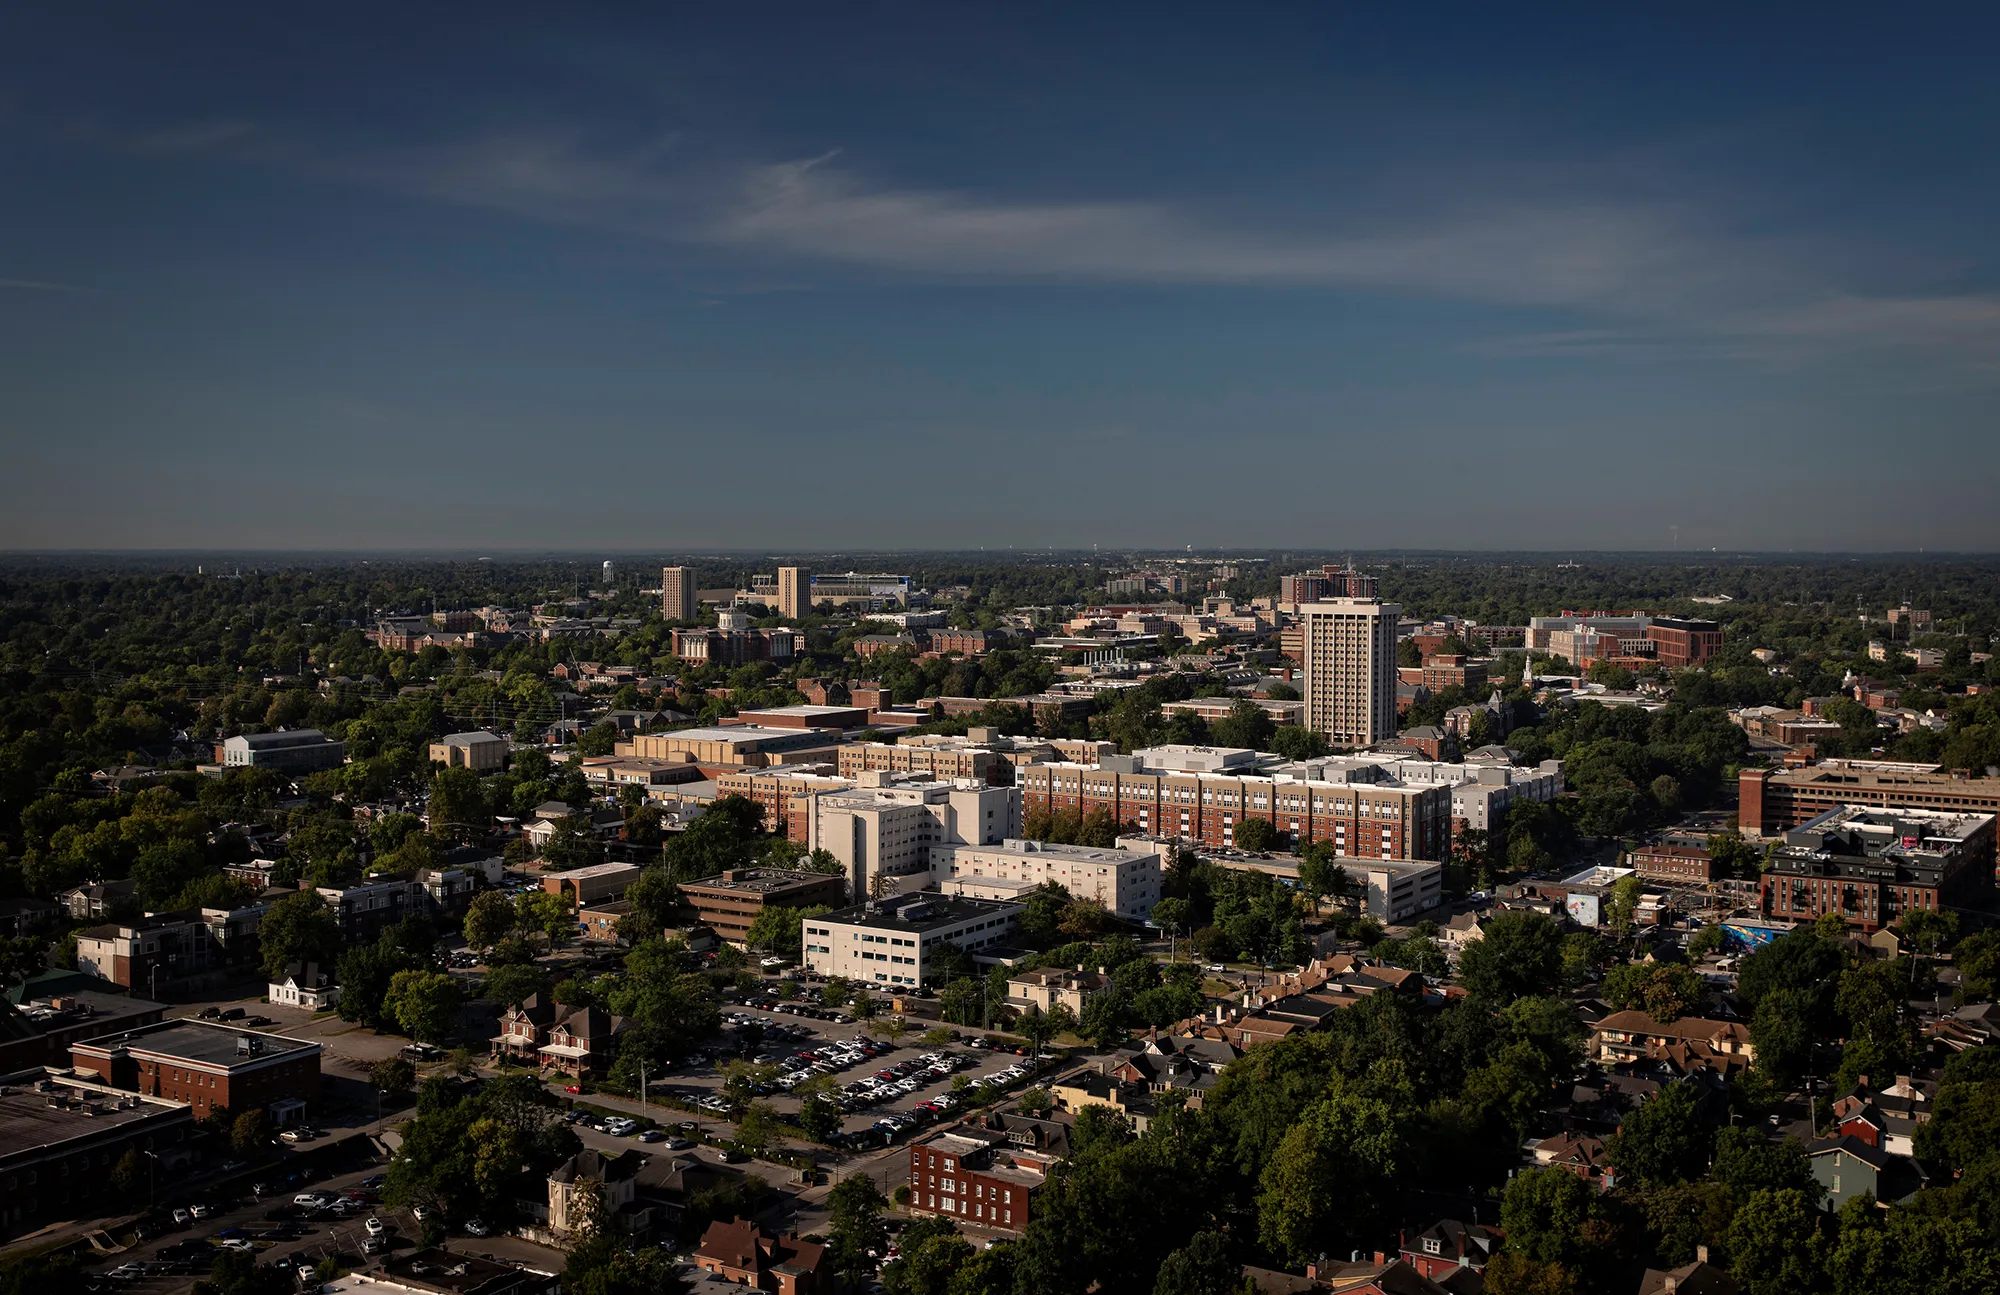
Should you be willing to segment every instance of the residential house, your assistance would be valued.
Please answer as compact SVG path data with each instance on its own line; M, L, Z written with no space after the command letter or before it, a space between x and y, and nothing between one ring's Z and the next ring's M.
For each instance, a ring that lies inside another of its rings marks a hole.
M584 1205L594 1191L601 1221L610 1225L613 1231L631 1233L645 1230L644 1210L636 1202L637 1177L647 1158L635 1150L626 1150L613 1157L586 1147L550 1172L547 1180L549 1231L559 1238L573 1238L587 1233L593 1225Z
M501 1015L500 1033L489 1040L493 1057L534 1064L572 1077L601 1072L615 1055L616 1037L627 1027L625 1018L611 1015L596 1007L571 1007L542 1000L542 995L530 995Z
M87 884L63 892L58 898L74 920L107 919L115 907L134 898L137 883L129 878Z
M1089 1000L1111 987L1112 982L1103 967L1093 972L1080 967L1073 970L1062 968L1047 968L1025 972L1008 978L1007 1004L1024 1009L1032 1007L1045 1014L1061 1006L1080 1016Z
M1500 1250L1504 1237L1496 1229L1445 1218L1418 1233L1404 1237L1401 1248L1401 1259L1421 1275L1434 1280L1443 1280L1465 1269L1482 1273L1489 1260Z
M910 1213L918 1215L942 1215L960 1223L1016 1235L1024 1232L1030 1217L1034 1196L1042 1187L1052 1160L1018 1141L1007 1131L963 1123L909 1144Z
M1836 1213L1846 1201L1865 1194L1885 1205L1905 1203L1928 1183L1928 1175L1921 1163L1908 1155L1897 1155L1850 1135L1817 1140L1808 1145L1806 1153L1814 1177L1826 1190L1823 1208Z
M1741 1286L1727 1270L1710 1262L1707 1245L1698 1245L1696 1249L1696 1259L1690 1263L1671 1270L1645 1269L1637 1295L1739 1295Z
M775 1237L748 1220L712 1221L700 1242L694 1260L699 1267L728 1281L780 1295L820 1295L834 1288L833 1264L824 1245L789 1234Z
M1644 1011L1616 1011L1597 1022L1588 1048L1600 1063L1608 1066L1650 1063L1661 1065L1682 1077L1703 1074L1726 1080L1748 1069L1755 1057L1748 1026L1741 1022L1685 1016L1669 1023L1660 1023Z
M317 963L295 961L286 965L283 980L269 982L267 996L271 1004L318 1012L338 1005L340 991L331 970Z
M1851 1136L1896 1155L1913 1156L1915 1131L1930 1118L1936 1085L1913 1080L1908 1076L1897 1076L1894 1085L1878 1091L1871 1089L1864 1074L1853 1088L1835 1100L1833 1113L1837 1136Z
M1616 1185L1617 1174L1607 1157L1604 1143L1596 1137L1571 1133L1563 1133L1530 1144L1536 1165L1560 1168L1582 1179L1600 1191L1607 1191Z

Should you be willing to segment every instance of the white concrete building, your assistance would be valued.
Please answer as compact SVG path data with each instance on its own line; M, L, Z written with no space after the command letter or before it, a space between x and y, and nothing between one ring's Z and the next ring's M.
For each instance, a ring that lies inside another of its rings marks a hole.
M1442 901L1443 866L1435 862L1404 860L1344 859L1339 862L1351 878L1364 887L1366 913L1384 922L1401 923L1413 921Z
M1161 895L1163 857L1154 850L1107 849L1010 838L996 845L939 846L932 853L931 878L934 887L950 894L956 884L962 893L984 881L1003 881L1029 888L1052 882L1064 886L1073 897L1094 902L1114 916L1131 921L1146 921Z
M923 984L939 950L947 943L970 952L1010 942L1016 932L1023 905L916 891L862 904L801 922L805 965L813 974L887 986L915 986Z
M827 850L842 863L853 896L878 896L890 891L920 887L929 882L934 848L963 845L995 845L1020 834L1022 801L1019 787L992 787L976 780L924 783L906 783L881 770L859 773L855 789L817 797L809 825L808 848Z

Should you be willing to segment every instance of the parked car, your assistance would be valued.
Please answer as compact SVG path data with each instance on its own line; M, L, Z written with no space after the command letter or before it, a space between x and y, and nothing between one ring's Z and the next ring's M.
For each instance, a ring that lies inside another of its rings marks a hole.
M386 1226L378 1216L370 1216L365 1222L364 1226L369 1236L382 1236L386 1230Z
M468 1236L484 1238L490 1234L490 1229L486 1223L478 1219L472 1219L465 1222L464 1229Z

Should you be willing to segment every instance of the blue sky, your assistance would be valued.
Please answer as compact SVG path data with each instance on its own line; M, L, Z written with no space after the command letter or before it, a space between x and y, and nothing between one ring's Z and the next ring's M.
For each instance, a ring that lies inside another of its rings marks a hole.
M2000 84L1986 60L2000 25L1990 6L1678 6L1671 15L1630 6L347 6L308 18L293 6L12 6L0 19L0 547L592 548L1070 545L1865 549L2000 548L2000 218Z

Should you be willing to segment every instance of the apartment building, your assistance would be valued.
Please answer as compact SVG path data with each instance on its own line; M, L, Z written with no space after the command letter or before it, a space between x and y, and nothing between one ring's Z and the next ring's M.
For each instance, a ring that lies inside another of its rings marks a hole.
M112 1186L112 1170L132 1148L157 1158L155 1173L169 1186L185 1175L209 1137L197 1134L190 1106L158 1098L142 1097L64 1074L48 1073L0 1090L0 1235L15 1237L58 1222L116 1214L129 1208Z
M412 914L427 912L427 894L411 874L382 874L353 885L340 887L322 886L316 891L334 909L341 928L343 943L349 945L371 943L385 930Z
M909 1152L910 1213L917 1215L941 1215L977 1228L1017 1235L1024 1233L1030 1217L1033 1197L1042 1187L1053 1159L1014 1144L1005 1132L964 1125L934 1133L911 1144Z
M269 905L258 904L239 909L181 910L87 928L77 933L77 970L154 997L163 992L181 992L207 987L231 979L256 966L260 955L257 930Z
M1022 904L917 891L865 902L802 923L805 965L813 974L887 986L916 986L925 984L936 964L928 962L947 944L969 952L1010 943L1017 933Z
M973 779L990 784L1010 781L1012 764L1005 754L962 738L943 741L912 743L861 742L844 745L837 751L838 771L842 777L852 778L864 772L881 771L926 775L941 779Z
M808 847L829 851L841 864L852 896L873 896L886 889L921 885L928 880L934 846L991 845L1020 835L1022 800L1018 788L988 786L968 780L950 783L899 783L891 773L862 773L855 789L815 796Z
M1785 839L1766 862L1760 885L1760 906L1766 917L1805 922L1833 913L1864 933L1892 925L1903 912L1920 909L1935 912L1969 902L1989 880L1995 837L1995 815L1947 811L1849 806L1831 810L1785 833Z
M1331 841L1338 853L1348 857L1444 859L1450 846L1453 787L1302 779L1283 774L1129 771L1113 767L1054 763L1019 769L1024 808L1087 814L1101 809L1119 824L1147 834L1218 848L1234 846L1235 826L1252 817L1267 819L1298 848L1315 841Z
M1483 689L1488 681L1488 663L1474 660L1462 654L1434 654L1423 659L1420 676L1420 686L1434 692L1450 687L1457 687L1469 691Z
M773 869L732 869L715 877L681 885L683 898L694 907L699 922L712 928L722 939L738 944L746 943L750 929L768 906L798 909L822 906L837 907L847 902L846 884L843 877L813 872Z
M1848 805L1957 811L1963 813L2000 813L2000 777L1961 777L1929 764L1859 760L1829 760L1813 765L1779 770L1745 769L1739 775L1739 821L1746 834L1775 835L1836 808Z
M1267 715L1276 726L1302 725L1305 718L1305 705L1303 701L1244 698L1239 695L1193 698L1160 703L1162 714L1188 713L1198 716L1206 722L1214 722L1230 718L1239 700L1247 700Z
M826 763L790 763L761 768L734 769L717 773L714 780L717 798L736 794L764 807L766 829L793 840L806 841L811 837L811 819L818 795L851 790L856 784L854 777L834 775Z
M1092 902L1123 920L1145 922L1161 896L1163 858L1155 850L1110 849L1011 839L992 845L946 845L933 848L930 874L932 887L949 893L957 883L1010 882L1024 890L1050 883L1062 885L1076 898Z
M1334 745L1355 747L1373 745L1395 735L1397 720L1396 638L1401 606L1355 597L1300 604L1306 726L1326 736Z
M811 575L798 566L782 566L777 569L776 592L776 606L779 616L795 620L812 611L810 597Z
M693 568L685 566L663 567L662 578L662 616L669 621L694 621L698 613L698 588Z

